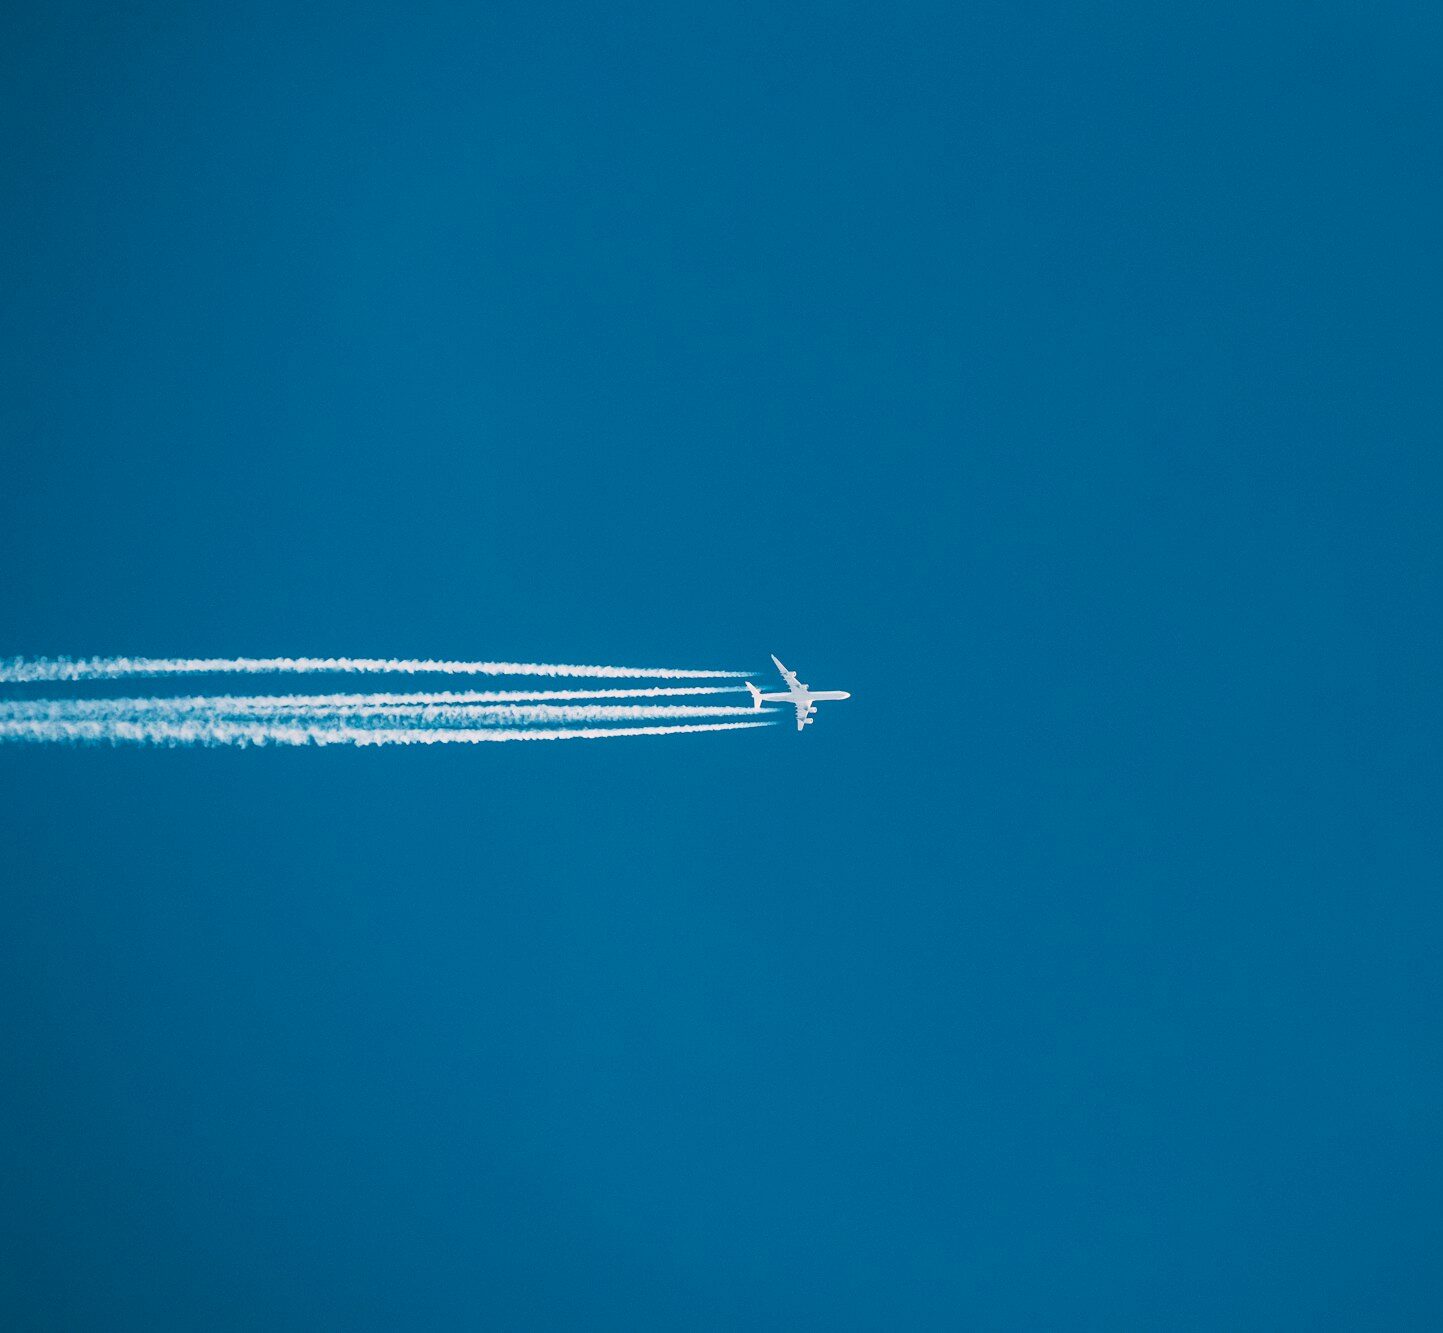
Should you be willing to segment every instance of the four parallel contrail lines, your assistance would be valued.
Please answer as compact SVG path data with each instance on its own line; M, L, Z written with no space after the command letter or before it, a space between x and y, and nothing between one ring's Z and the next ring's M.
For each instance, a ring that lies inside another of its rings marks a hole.
M421 745L673 735L758 728L774 724L750 707L716 702L657 702L678 697L741 693L737 684L653 685L623 684L606 688L178 695L113 698L0 698L0 741L181 746ZM0 684L93 682L143 678L327 674L573 677L612 680L735 680L746 673L718 670L404 658L314 657L165 658L113 656L84 658L48 657L0 659Z

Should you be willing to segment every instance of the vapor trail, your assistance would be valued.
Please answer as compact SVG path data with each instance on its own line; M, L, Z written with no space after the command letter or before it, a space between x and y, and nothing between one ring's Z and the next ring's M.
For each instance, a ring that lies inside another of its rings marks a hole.
M624 705L591 705L505 704L459 706L445 705L399 710L389 706L354 710L358 715L403 720L417 719L423 725L505 725L562 722L626 721L692 718L740 717L757 716L753 706ZM342 716L352 710L342 710Z
M513 691L455 691L391 693L373 692L365 694L331 695L253 696L259 699L283 699L306 706L337 707L372 704L381 705L466 704L470 703L556 701L699 696L743 693L744 686L720 686L644 687L638 688Z
M227 696L165 698L0 700L0 719L18 722L50 722L167 719L189 719L200 722L249 719L304 725L333 725L344 718L372 728L390 723L415 726L490 726L556 722L614 721L711 717L734 717L754 715L752 706L640 704L635 705L565 704L453 704L375 703L370 695L334 696L348 701L342 705L322 704L280 696L245 697Z
M764 720L656 726L548 729L371 728L342 725L294 725L277 723L162 719L106 719L59 721L0 720L0 741L83 744L90 743L132 743L177 746L351 745L360 746L414 745L524 741L583 740L633 736L657 736L757 728L774 725Z
M350 673L481 675L559 677L703 679L710 678L742 678L746 673L735 671L502 662L334 657L216 658L157 658L107 657L74 660L66 658L14 658L0 663L0 683L89 680L221 674L275 674Z
M689 686L683 687L516 691L375 692L340 694L234 695L121 697L84 700L0 700L0 716L7 715L7 710L18 704L37 705L55 703L115 708L167 706L181 710L221 706L247 711L262 711L278 707L334 709L377 706L407 707L427 705L528 702L705 696L743 693L741 686Z

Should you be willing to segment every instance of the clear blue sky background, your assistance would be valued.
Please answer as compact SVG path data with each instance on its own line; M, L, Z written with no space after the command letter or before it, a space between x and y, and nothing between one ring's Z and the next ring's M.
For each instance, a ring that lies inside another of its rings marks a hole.
M0 751L0 1310L8 1327L1342 1328L1437 1325L1443 1318L1440 721L1443 29L1435 5L782 5L267 7L11 5L0 37L0 654L377 653L761 668L774 651L816 685L853 690L808 730L455 752Z

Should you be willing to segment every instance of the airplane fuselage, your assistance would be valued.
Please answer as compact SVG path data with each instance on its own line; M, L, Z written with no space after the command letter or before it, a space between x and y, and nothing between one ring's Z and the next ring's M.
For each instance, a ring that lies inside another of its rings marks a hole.
M850 699L850 693L841 691L813 691L773 655L773 661L788 687L787 691L764 693L750 681L746 681L746 688L751 695L754 709L760 709L763 703L778 703L792 706L796 711L796 723L798 732L813 722L817 702Z

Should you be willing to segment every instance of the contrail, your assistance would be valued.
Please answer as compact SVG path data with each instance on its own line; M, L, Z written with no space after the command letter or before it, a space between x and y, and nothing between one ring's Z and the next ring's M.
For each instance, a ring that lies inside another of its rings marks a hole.
M742 704L658 702L672 698L740 694L737 684L702 684L605 688L187 695L104 698L0 699L0 741L214 746L309 745L416 745L668 735L758 728L773 722ZM15 658L0 662L0 684L116 680L141 677L332 673L490 675L562 677L701 679L742 677L740 672L428 659L330 658L107 658Z
M355 705L404 705L558 701L699 696L743 693L744 686L719 686L643 687L638 688L514 691L457 691L315 695L251 696L257 699L283 700L309 707L343 707Z
M132 743L174 746L354 745L359 746L418 745L523 741L585 740L634 736L658 736L758 728L773 725L770 721L745 721L656 726L548 729L373 728L342 725L295 725L260 722L144 719L132 720L114 718L65 721L0 720L0 741L83 744L107 742L111 744Z
M0 683L14 683L224 674L275 674L350 673L480 675L559 677L703 679L744 677L746 673L737 671L502 662L334 657L216 658L157 658L105 657L73 660L66 658L14 658L0 663Z
M472 725L479 721L489 725L565 722L636 721L659 719L734 717L757 716L753 706L624 705L590 705L506 704L461 706L445 705L400 710L390 706L339 711L340 716L355 714L402 720L417 719L422 726L451 724Z
M333 725L343 719L369 719L363 724L375 727L390 723L415 726L456 725L519 725L546 722L631 721L684 718L749 716L756 712L751 706L639 704L635 705L565 704L454 704L376 703L370 695L334 696L348 701L342 705L321 704L279 696L247 697L226 696L165 698L0 700L0 719L21 722L62 722L86 720L140 720L150 718L185 718L205 722L254 718L272 722L285 721L304 725Z
M115 708L167 706L179 709L221 706L248 711L262 711L277 707L336 709L376 706L402 707L455 704L568 701L724 695L743 693L741 686L691 686L685 687L517 691L467 691L325 694L171 696L121 697L86 700L0 700L0 714L14 703L40 704L54 702L74 705L83 704Z

